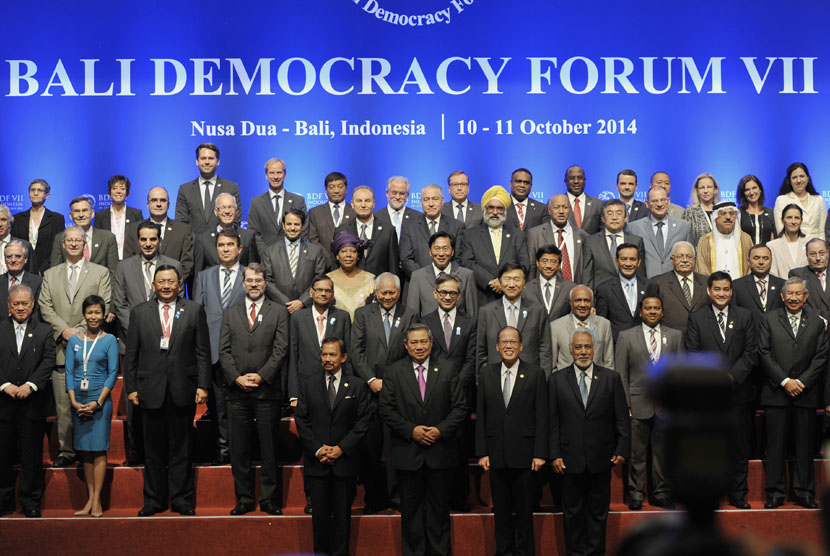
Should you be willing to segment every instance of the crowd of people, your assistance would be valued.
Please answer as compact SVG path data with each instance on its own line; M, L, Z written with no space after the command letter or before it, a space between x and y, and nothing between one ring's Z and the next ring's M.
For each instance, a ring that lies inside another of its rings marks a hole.
M275 158L265 163L266 191L251 200L247 228L241 228L239 185L216 175L220 149L206 142L195 149L199 178L179 186L174 220L166 188L154 187L147 194L148 217L128 204L130 180L121 174L108 180L112 206L96 213L87 196L70 201L71 226L45 206L51 186L40 178L29 184L30 209L14 215L0 204L0 299L9 312L0 329L0 515L15 512L15 453L21 464L16 496L26 517L39 517L44 486L42 448L45 418L54 406L58 450L54 468L82 462L89 498L77 515L101 516L115 381L123 374L129 456L124 465L144 465L144 517L168 510L194 516L193 423L197 405L207 403L215 429L214 465L231 464L237 503L230 514L282 513L278 436L282 415L293 413L303 450L306 511L312 515L315 553L348 554L349 520L358 480L364 487L365 515L393 507L401 512L402 554L450 553L450 510L469 511L469 455L489 474L498 554L534 554L533 516L545 482L562 508L568 554L604 554L612 467L627 463L628 505L638 511L646 503L674 509L660 411L647 393L650 369L674 354L704 352L718 355L731 381L736 435L729 504L745 509L756 408L766 410L766 509L791 502L816 509L813 462L817 409L830 400L825 370L828 362L827 210L803 163L789 165L773 209L766 206L763 185L753 174L739 180L736 203L722 201L719 182L708 172L697 177L687 209L671 202L671 179L665 171L652 174L644 203L635 199L637 174L627 169L617 175L618 198L604 202L586 194L586 173L578 165L566 169L563 189L551 188L547 204L532 199L533 175L523 167L511 173L509 185L489 187L478 203L469 198L469 177L459 170L449 175L447 202L441 186L430 184L420 190L421 213L407 206L411 184L400 175L387 180L387 206L376 210L373 188L361 185L349 191L346 175L333 171L323 180L328 202L308 210L303 197L286 190L286 164ZM256 452L261 465L259 501L255 497L253 462ZM793 443L789 492L784 462Z

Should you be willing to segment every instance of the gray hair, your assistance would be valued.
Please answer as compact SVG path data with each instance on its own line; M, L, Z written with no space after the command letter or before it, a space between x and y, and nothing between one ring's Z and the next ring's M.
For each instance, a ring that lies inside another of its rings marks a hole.
M33 290L28 285L22 284L17 284L10 289L8 295L9 299L16 293L19 291L24 291L28 294L30 299L34 300Z
M28 243L19 239L12 239L6 246L6 248L13 246L21 247L23 249L25 258L28 259L29 255L29 248ZM5 257L5 251L4 254Z
M405 177L401 176L391 176L387 181L386 191L388 191L391 184L394 183L402 183L406 186L407 190L407 195L410 190L410 184L409 180Z
M798 284L802 285L805 293L809 293L808 288L807 282L803 278L796 276L792 276L786 280L783 286L782 291L786 291L787 287L792 284Z
M596 344L595 343L595 338L593 333L590 329L583 327L578 327L573 331L571 332L569 342L569 347L573 347L573 340L576 335L581 334L586 334L590 337L592 341L592 345Z
M383 281L389 280L393 280L397 289L401 290L401 282L399 276L396 275L390 272L384 272L376 277L375 282L376 286Z
M233 202L234 208L236 211L238 208L236 197L229 193L221 193L216 197L214 205L216 209L216 207L218 207L220 200L224 197L230 197Z
M269 166L275 163L279 163L283 165L283 170L287 172L287 167L283 160L276 158L272 158L268 160L267 160L264 167L266 174Z
M77 225L73 225L65 228L64 233L64 238L66 237L67 233L71 231L75 231L80 233L85 243L86 241L86 235L84 229Z
M14 220L10 210L9 207L4 204L0 204L0 214L5 213L9 220L10 225Z
M676 252L677 247L680 246L685 246L689 247L692 251L693 255L696 256L696 250L694 246L691 242L685 241L678 241L673 245L671 255L674 256Z
M579 284L573 288L572 289L569 295L569 299L572 303L573 299L574 293L577 289L583 288L587 290L591 296L593 302L594 294L593 290L587 286L580 284Z

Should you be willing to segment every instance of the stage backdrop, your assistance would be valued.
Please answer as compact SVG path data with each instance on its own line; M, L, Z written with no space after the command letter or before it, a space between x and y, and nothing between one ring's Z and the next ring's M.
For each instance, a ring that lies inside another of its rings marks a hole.
M107 177L120 172L133 181L130 205L142 207L150 186L166 186L173 202L179 185L197 176L194 147L204 141L216 142L222 151L218 175L241 183L244 221L251 198L267 189L263 163L273 156L287 161L286 189L305 195L309 207L324 202L323 177L332 170L345 172L352 187L364 183L375 188L380 208L387 177L406 175L414 186L410 205L419 208L418 191L429 182L446 186L447 175L460 168L469 174L475 200L488 186L508 183L512 169L527 166L534 174L533 196L540 200L562 190L565 167L579 163L586 171L588 192L606 199L616 195L615 176L624 167L638 172L641 199L653 171L664 170L672 176L672 200L687 205L692 181L700 172L714 173L726 197L733 197L738 179L747 172L760 176L772 205L789 162L805 161L818 189L830 188L830 43L825 39L830 3L800 0L785 2L631 0L627 2L571 0L433 0L177 1L142 2L12 2L2 6L1 143L5 160L0 200L15 212L28 208L27 184L34 178L46 178L53 187L49 207L68 214L68 200L81 193L93 196L97 210L108 206Z

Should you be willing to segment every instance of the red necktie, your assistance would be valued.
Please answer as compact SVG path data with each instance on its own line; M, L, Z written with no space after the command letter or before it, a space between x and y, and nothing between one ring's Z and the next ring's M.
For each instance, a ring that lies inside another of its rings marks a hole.
M524 211L522 203L517 203L516 207L517 209L519 219L520 227L523 231L524 223Z
M90 250L89 243L85 241L84 245L84 249L83 253L84 259L88 262L89 262L91 254L90 255Z
M574 202L574 219L577 227L582 228L582 216L581 212L579 199L575 197Z
M252 303L251 308L250 314L249 329L252 330L254 325L256 314L256 305Z
M563 278L569 281L573 281L570 262L566 243L564 241L562 228L557 230L558 236L558 246L562 254L562 261L561 270Z

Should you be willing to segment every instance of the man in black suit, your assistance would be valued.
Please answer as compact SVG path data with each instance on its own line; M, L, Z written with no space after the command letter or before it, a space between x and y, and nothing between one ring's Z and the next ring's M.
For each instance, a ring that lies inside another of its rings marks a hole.
M219 223L215 226L206 229L194 236L194 257L193 276L197 277L202 270L220 264L216 250L216 236L223 230L235 229L239 234L242 250L239 259L240 264L246 266L251 262L259 262L259 258L254 231L238 227L234 222L239 212L235 197L228 193L220 193L215 199L214 211Z
M237 183L216 176L216 169L220 163L220 157L219 148L213 143L203 143L196 147L196 163L200 172L200 177L181 185L178 190L176 209L176 221L189 225L195 236L208 229L215 229L219 222L214 212L215 201L219 194L224 193L230 194L235 198L237 205L242 204ZM236 226L240 224L241 214L237 214L235 221Z
M356 218L343 223L335 230L335 234L345 229L361 239L370 240L373 244L365 250L363 256L358 262L358 267L377 276L385 272L390 272L400 276L400 266L398 241L394 227L386 221L376 217L377 213L373 213L375 202L373 190L367 186L358 186L353 190L351 205L355 212ZM331 246L326 246L329 251Z
M605 281L618 276L618 270L615 263L617 247L624 243L633 244L637 247L641 261L645 260L645 255L642 238L636 235L624 231L626 222L624 201L613 199L606 202L602 211L602 220L604 229L588 237L583 247L582 261L584 269L582 273L582 279L588 287L593 289ZM637 271L639 277L646 279L645 267L641 264Z
M281 237L283 229L282 225L284 214L292 208L300 210L303 214L307 214L305 199L300 195L286 191L284 183L287 172L285 163L281 160L273 158L267 161L265 165L265 173L269 186L269 190L255 197L251 201L248 217L248 228L254 231L259 242L264 242L267 247L273 244ZM308 239L308 230L303 230L303 239ZM258 244L260 251L262 246Z
M83 229L85 237L84 258L88 261L106 267L110 272L110 278L114 275L119 261L117 241L113 233L103 229L93 230L92 223L95 214L92 203L88 197L80 196L70 200L70 217L75 225ZM64 231L55 236L51 253L51 267L57 266L67 260L67 254L63 244Z
M3 253L7 271L0 275L0 311L8 305L9 292L14 285L22 284L28 286L34 294L35 306L33 312L36 318L39 318L37 299L40 293L42 278L36 274L23 270L27 265L29 254L29 248L26 242L14 238L6 246Z
M766 496L765 508L777 508L783 504L786 493L785 460L789 443L793 444L794 460L790 473L791 500L802 507L816 509L813 453L816 422L816 408L820 406L823 391L825 403L830 399L825 374L828 358L826 321L805 303L811 295L803 278L792 277L787 280L781 293L785 308L768 312L760 322L759 338L761 363L767 377L762 386L761 403L765 410L767 439ZM830 405L824 411L830 412Z
M535 255L537 272L536 277L528 281L522 296L529 302L545 307L548 322L552 322L570 312L569 298L571 290L577 285L573 282L565 279L560 275L561 259L561 251L552 243L538 248Z
M801 278L805 281L809 295L807 299L807 306L821 316L826 321L830 321L830 288L828 288L828 247L824 239L814 238L806 243L806 252L809 266L791 269L788 276Z
M30 272L43 274L51 265L50 255L55 236L66 227L64 215L50 210L45 207L45 202L50 196L51 187L45 179L35 179L29 184L28 193L32 206L28 209L15 215L11 228L12 236L28 240L35 249L30 249L30 259L29 264L34 264L35 268ZM34 220L39 221L36 234L30 233L30 223Z
M428 185L421 189L421 204L423 211L423 216L416 216L405 221L401 228L400 255L404 276L409 279L414 272L432 262L429 251L424 248L433 234L440 232L447 232L452 239L455 261L460 261L462 257L465 226L454 218L442 215L443 195L440 188L436 185Z
M16 451L20 453L20 473L17 494L26 517L41 517L40 507L44 486L43 457L42 458L44 426L49 404L49 390L50 378L56 364L56 352L51 327L31 317L34 309L34 295L28 286L20 284L11 289L7 306L12 318L0 320L0 358L4 363L0 367L0 516L13 513L15 509L15 474L13 469Z
M696 311L690 315L685 338L685 347L688 352L711 352L721 357L733 385L731 401L733 416L736 425L735 452L732 484L729 495L729 503L740 509L749 509L751 505L745 500L748 490L747 477L754 423L754 407L755 391L751 374L758 361L758 349L755 319L750 311L731 303L733 281L728 273L718 271L709 275L707 291L711 304Z
M551 375L549 381L549 449L554 471L563 476L563 491L562 498L566 549L568 555L605 554L606 525L610 501L611 468L624 462L630 452L630 423L624 389L620 376L617 372L593 364L593 336L589 331L578 329L571 336L570 349L575 363Z
M480 204L470 201L468 198L470 188L469 179L466 173L459 171L453 171L448 178L448 190L452 200L445 203L442 209L442 214L448 217L453 218L464 224L465 228L472 228L482 223L483 217L482 209Z
M265 270L257 263L251 263L244 271L243 287L246 293L244 302L231 306L223 315L220 336L219 354L221 369L225 376L231 465L234 478L236 504L230 515L243 515L255 509L253 455L255 446L259 445L261 463L260 478L260 509L270 515L281 515L281 480L277 450L281 417L282 379L288 361L288 313L285 308L265 298Z
M770 274L771 262L771 251L767 246L758 244L754 246L748 251L747 255L751 272L747 275L733 281L733 298L736 305L752 312L758 324L766 312L785 307L780 294L783 290L785 280L774 275Z
M422 216L420 212L406 206L409 197L410 189L410 184L407 178L400 176L392 176L387 180L386 195L388 203L386 207L375 211L374 216L379 220L388 226L391 225L395 230L398 243L400 243L402 232L402 228L405 222L418 216Z
M612 335L615 345L620 331L638 326L641 322L640 315L640 304L645 296L659 296L659 288L651 281L638 274L642 260L639 249L635 244L624 243L617 246L615 261L618 269L619 275L599 284L596 290L596 314L606 318L610 321L612 328Z
M304 449L304 480L308 485L315 510L312 517L314 552L334 556L349 556L351 507L355 497L359 455L363 437L367 430L372 411L369 400L368 386L343 367L347 359L344 340L337 338L325 338L321 347L322 374L319 365L317 372L303 379L299 387L299 401L295 415L297 430Z
M630 169L624 169L618 173L617 178L616 187L619 193L619 198L624 204L626 221L631 222L648 216L649 212L644 202L634 199L634 194L637 188L637 175L635 171Z
M534 474L543 467L548 453L548 402L545 373L535 364L520 361L519 356L522 350L521 333L515 328L507 326L499 332L497 346L502 362L486 366L481 372L476 407L476 454L480 457L479 464L489 474L495 519L496 553L533 556L535 552L533 525L533 512L535 497Z
M429 328L423 324L413 324L407 331L406 348L408 356L393 364L386 372L379 408L382 419L392 430L391 442L387 451L388 458L395 469L400 490L402 554L408 556L429 554L446 555L451 554L448 497L451 471L457 464L457 435L465 416L466 410L458 375L454 372L449 363L431 357L433 339Z
M94 228L110 231L115 235L118 249L119 259L123 260L123 256L126 230L130 223L143 221L142 210L125 205L130 193L131 183L125 175L115 174L108 181L108 194L113 203L103 210L97 212L93 224Z
M550 216L547 211L544 203L537 202L529 198L532 187L532 175L530 171L524 168L519 168L512 173L510 182L511 194L511 203L507 210L506 221L507 225L525 231L529 230L550 220Z
M308 236L309 242L316 244L321 248L326 258L326 269L332 268L335 262L331 250L331 244L335 231L339 226L355 219L355 211L345 200L348 185L346 176L339 172L331 172L325 177L324 184L328 202L310 209L308 213Z
M695 251L691 243L681 241L674 244L670 260L674 270L655 276L652 280L658 286L664 309L664 324L685 334L688 318L691 313L705 306L709 300L706 293L707 277L693 272L695 261Z
M567 190L567 195L571 210L569 221L571 225L582 230L590 236L600 231L600 217L602 210L602 202L597 198L586 194L584 190L586 184L585 171L579 166L575 165L567 168L564 180Z
M144 506L138 513L139 517L152 516L167 509L169 499L173 511L183 515L195 515L192 500L194 493L191 435L196 404L206 403L211 376L209 333L204 309L197 303L178 297L182 284L182 275L174 266L162 265L156 268L153 285L156 297L132 309L124 366L124 380L129 402L141 406L145 449L144 488Z

